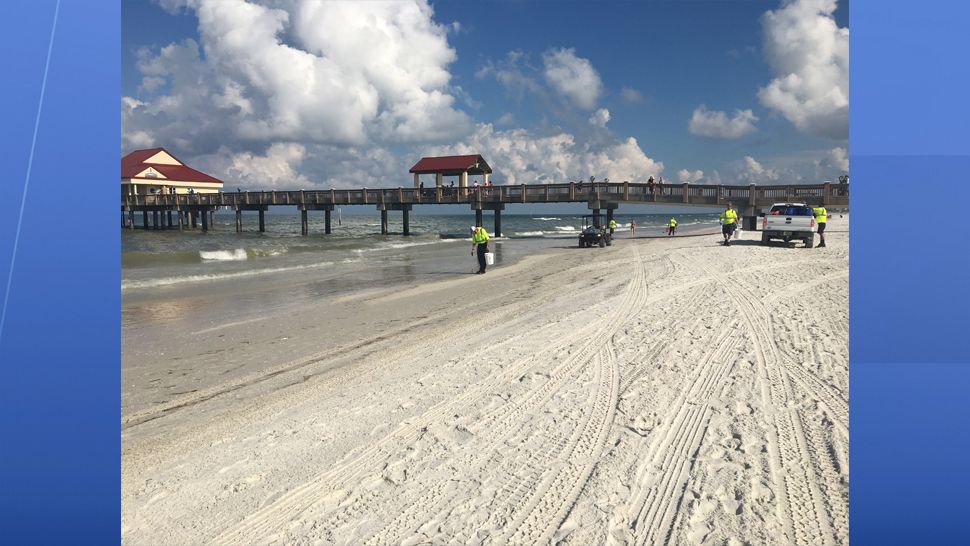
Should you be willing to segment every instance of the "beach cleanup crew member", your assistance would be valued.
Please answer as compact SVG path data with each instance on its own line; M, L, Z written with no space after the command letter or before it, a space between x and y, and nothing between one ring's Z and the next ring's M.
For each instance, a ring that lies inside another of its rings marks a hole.
M677 221L673 218L671 218L668 223L668 236L670 236L674 235L676 226L677 226Z
M827 219L827 210L822 206L813 208L813 213L815 216L816 222L818 226L817 232L820 238L820 243L817 248L826 247L824 235Z
M732 203L728 202L725 210L721 213L720 218L722 225L722 234L724 238L724 246L730 246L730 240L736 229L738 217L736 212L733 210Z
M486 261L485 254L488 250L489 236L484 228L482 227L471 226L470 228L472 235L472 250L471 254L474 255L477 251L477 257L479 265L479 270L476 274L481 274L485 273L486 267Z
M610 219L608 223L608 227L609 229L610 235L613 235L614 233L615 228L617 227L617 223L614 219Z

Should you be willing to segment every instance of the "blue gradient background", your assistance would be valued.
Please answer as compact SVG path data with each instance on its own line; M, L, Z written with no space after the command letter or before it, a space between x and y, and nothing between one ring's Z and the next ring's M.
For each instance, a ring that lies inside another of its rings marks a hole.
M854 1L850 7L851 96L850 101L850 158L852 194L852 244L850 252L850 545L970 544L970 510L964 494L970 487L970 354L966 348L970 332L970 252L965 209L970 201L970 65L969 2L952 1Z
M851 544L964 544L970 534L964 491L970 487L970 358L963 346L970 334L970 255L964 210L970 198L970 65L965 58L970 48L970 2L855 1L850 8L852 69L851 150L853 217L851 261ZM120 329L118 171L120 152L119 4L66 0L61 4L0 350L0 542L7 544L111 544L120 542ZM4 169L0 210L0 279L7 282L55 8L55 0L8 1L0 22L3 110L0 138Z
M0 353L0 544L116 544L120 542L120 279L118 189L120 143L119 72L119 7L115 2L61 1L15 262ZM0 278L6 287L54 18L55 0L17 0L4 3L0 29L3 102L0 129L3 171L0 211Z

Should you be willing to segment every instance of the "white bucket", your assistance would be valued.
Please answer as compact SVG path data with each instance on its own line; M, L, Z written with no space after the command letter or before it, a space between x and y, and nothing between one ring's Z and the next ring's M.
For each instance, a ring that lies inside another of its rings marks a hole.
M486 265L494 265L495 261L495 256L493 252L486 252L485 255L485 259Z

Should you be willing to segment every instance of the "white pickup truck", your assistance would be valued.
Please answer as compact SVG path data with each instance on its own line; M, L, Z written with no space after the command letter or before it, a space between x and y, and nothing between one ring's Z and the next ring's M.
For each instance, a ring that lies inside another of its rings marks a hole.
M802 203L775 203L769 211L763 215L762 228L762 243L768 245L771 239L779 239L788 242L795 239L803 240L806 248L813 248L817 225L812 207Z

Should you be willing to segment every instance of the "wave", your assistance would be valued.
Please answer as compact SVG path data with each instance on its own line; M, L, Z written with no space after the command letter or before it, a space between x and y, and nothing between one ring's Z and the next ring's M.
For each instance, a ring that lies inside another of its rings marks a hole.
M580 230L573 226L554 226L554 229L560 232L576 232L580 231Z
M268 249L260 248L255 248L250 250L254 256L263 257L269 257L278 256L287 253L289 249L283 248Z
M555 217L532 217L533 220L550 221L557 220L561 220L561 218Z
M324 262L286 267L260 269L228 273L201 274L176 277L168 277L140 280L141 281L122 280L121 287L123 291L140 288L152 288L177 284L196 282L216 281L292 271L314 269L333 265L333 262Z
M248 255L245 249L238 248L233 250L224 250L208 251L200 250L199 253L200 258L204 261L244 261L248 259Z

